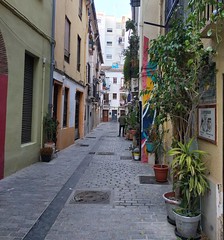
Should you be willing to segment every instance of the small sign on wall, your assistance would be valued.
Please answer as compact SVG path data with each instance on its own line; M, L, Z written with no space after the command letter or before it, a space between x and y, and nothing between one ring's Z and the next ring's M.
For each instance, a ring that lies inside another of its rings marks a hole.
M216 144L216 106L215 104L213 105L202 105L198 107L198 137L205 140L209 141L215 144Z

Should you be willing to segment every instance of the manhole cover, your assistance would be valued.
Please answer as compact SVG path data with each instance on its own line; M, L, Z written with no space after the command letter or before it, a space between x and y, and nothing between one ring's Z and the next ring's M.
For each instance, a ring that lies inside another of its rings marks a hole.
M89 152L89 154L95 154L95 152Z
M76 193L74 196L72 203L83 204L94 204L101 203L108 204L110 201L110 192L108 191L83 191Z
M114 152L97 152L97 155L114 155Z
M169 182L163 182L165 183L159 182L156 181L154 176L139 176L140 184L154 184L165 185L169 185Z
M120 160L132 160L133 159L132 156L120 156Z
M80 147L88 147L90 145L86 144L79 144Z

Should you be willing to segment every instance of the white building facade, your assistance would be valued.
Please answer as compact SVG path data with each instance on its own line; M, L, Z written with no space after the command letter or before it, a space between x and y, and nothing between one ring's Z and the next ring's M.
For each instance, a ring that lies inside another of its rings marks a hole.
M103 13L97 13L97 18L100 35L100 39L104 63L101 68L105 74L105 78L103 80L101 93L103 93L101 98L102 106L102 114L101 121L117 121L117 119L120 115L123 110L124 113L125 109L126 98L127 94L124 89L124 83L123 70L124 58L123 53L128 44L128 33L126 32L125 25L128 18L124 16L119 19L113 16L107 16Z

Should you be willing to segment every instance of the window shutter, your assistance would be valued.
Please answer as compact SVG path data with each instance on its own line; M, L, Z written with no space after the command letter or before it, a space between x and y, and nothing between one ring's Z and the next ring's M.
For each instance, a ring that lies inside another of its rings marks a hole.
M33 72L34 62L34 58L32 57L27 54L25 54L25 58L24 77L24 83L23 102L22 121L22 131L21 142L22 144L25 143L31 142L32 122L32 114L33 94Z

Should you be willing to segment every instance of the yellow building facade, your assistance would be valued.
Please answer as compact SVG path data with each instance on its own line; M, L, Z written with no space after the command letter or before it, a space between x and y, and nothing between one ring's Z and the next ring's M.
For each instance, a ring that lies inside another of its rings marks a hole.
M217 47L217 53L214 61L216 65L215 86L213 99L206 103L203 103L199 106L195 124L198 129L199 123L199 118L200 112L204 109L214 112L213 118L215 130L211 140L208 135L200 136L200 131L198 131L198 143L199 149L208 152L207 160L209 173L208 178L210 190L202 200L202 231L208 236L210 240L218 240L223 239L223 153L223 102L224 60L224 55L223 51L224 45L224 34L222 29L222 24L212 26L214 32L218 25L219 33L219 39L221 39L218 45L215 33L209 38L206 36L208 27L211 27L209 20L205 29L202 29L202 37L206 47L210 46ZM165 15L166 1L160 0L151 0L153 1L141 0L139 6L132 9L134 19L138 22L138 26L140 39L140 69L144 69L144 62L149 60L144 54L150 46L149 41L161 34L165 34ZM151 76L146 76L146 80L144 83L144 74L142 74L142 88L149 87L152 82ZM147 152L144 152L144 148L142 144L142 157L144 162L150 161L147 157ZM171 146L171 142L172 136L169 135L165 140L166 147ZM147 96L142 97L143 110L144 112L144 105L147 101ZM180 1L179 3L186 7L187 3L186 1ZM167 122L167 128L172 128L172 126ZM169 163L173 159L167 159Z
M84 0L74 1L64 0L66 1L57 1L56 7L55 26L55 40L54 73L53 77L54 81L54 85L52 97L53 107L52 105L53 113L53 117L57 119L59 123L57 138L57 143L56 145L59 150L65 148L74 143L75 139L84 137L85 105L86 77L86 56L87 44L88 18L88 7L89 1Z

